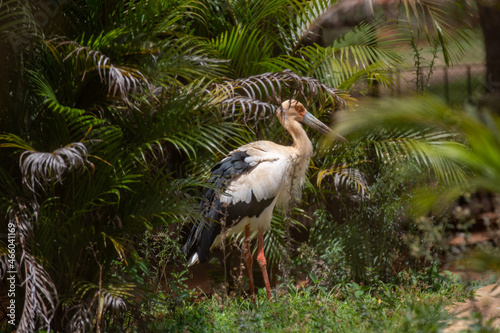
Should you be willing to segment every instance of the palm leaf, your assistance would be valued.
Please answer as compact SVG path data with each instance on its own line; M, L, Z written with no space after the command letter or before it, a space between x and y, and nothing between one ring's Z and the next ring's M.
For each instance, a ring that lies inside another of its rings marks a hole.
M28 6L20 0L6 0L2 2L0 9L0 35L3 41L10 41L10 45L16 52L21 51L30 43L33 38L39 38L39 28L34 17L31 13Z
M228 144L243 144L242 136L245 132L241 125L230 121L229 117L221 116L216 100L209 93L208 89L211 85L200 80L173 91L162 89L155 92L156 96L154 102L145 102L141 107L142 112L136 110L131 116L138 116L140 120L131 122L122 116L117 119L125 131L124 135L131 139L131 143L134 148L130 156L138 161L146 162L150 166L159 161L169 162L174 154L172 147L179 153L194 162L200 155L204 156L207 152L211 154L227 153ZM133 140L136 134L141 135ZM185 119L191 119L187 123ZM139 146L136 142L142 142ZM128 127L132 124L133 128Z
M66 172L80 170L86 170L86 166L94 166L88 160L87 148L82 142L74 142L65 147L56 149L52 152L48 152L26 151L21 154L20 161L20 168L23 175L23 182L35 193L36 184L43 188L50 183L57 181L63 183L63 176Z
M300 76L289 70L286 70L281 72L260 74L243 79L228 81L223 84L216 85L212 92L214 99L220 102L222 108L228 113L234 116L237 107L241 108L246 120L267 117L266 113L275 109L283 100L291 98L295 98L303 100L308 104L313 104L313 102L319 102L322 106L332 105L337 108L343 108L347 106L349 98L346 94L339 90L330 87L313 78L309 77Z
M116 65L112 63L111 58L107 56L99 50L95 50L89 47L81 45L73 41L67 41L53 40L48 42L49 46L56 50L62 47L67 48L69 52L63 60L66 61L70 59L74 62L76 71L83 81L85 77L93 72L97 73L100 81L108 87L108 93L115 97L119 97L127 102L129 96L133 96L144 89L148 89L150 84L145 75L137 69L124 65ZM101 42L105 36L100 38Z
M364 22L337 40L330 47L322 47L318 45L303 47L296 52L293 56L285 55L269 60L269 66L277 70L285 68L292 68L299 69L302 75L316 77L326 84L343 89L348 89L361 79L376 79L381 83L391 84L392 76L392 70L402 65L404 59L393 46L402 40L401 35L389 26L383 27L378 19L368 22ZM380 38L377 32L384 36Z
M428 98L420 100L394 101L381 102L355 115L342 115L337 126L342 133L356 133L369 136L378 156L390 163L400 163L409 158L425 169L432 171L438 182L439 188L433 187L434 194L427 192L430 198L441 198L447 202L461 193L483 189L498 191L497 180L500 181L500 159L497 154L500 138L500 122L496 116L490 116L487 112L466 114L449 108L444 102L434 98ZM428 207L433 200L426 200L421 205ZM419 195L420 200L424 196Z
M66 321L69 323L69 327L72 332L78 333L82 333L91 330L95 311L94 313L85 303L80 303L75 305L66 311L65 316Z
M56 288L52 280L41 264L37 262L33 256L28 252L24 252L24 260L22 263L25 267L25 279L21 283L25 288L25 296L22 313L17 329L21 332L33 332L38 329L45 329L50 331L50 327L55 311L57 303L57 293Z
M431 119L432 108L439 107L438 115L440 113L444 117L452 111L435 100L429 99L427 103L416 103L412 105L402 102L391 101L381 102L355 114L362 119L353 120L351 115L346 114L339 116L338 129L347 133L356 132L360 135L365 137L375 150L377 157L385 163L394 164L401 163L409 158L425 169L431 170L443 186L464 181L467 177L467 171L460 167L458 163L446 158L446 151L450 145L457 147L464 146L457 142L449 141L459 139L459 134L443 124Z
M207 4L203 1L196 0L178 1L167 1L155 0L146 2L140 1L120 2L121 10L117 10L113 17L121 26L133 28L137 34L142 34L149 31L152 35L163 35L182 31L186 21L190 21L191 24L196 21L203 25L207 25L206 16L207 18Z
M17 330L21 332L33 332L39 329L44 329L50 331L51 322L54 316L58 300L58 294L54 283L50 276L45 269L35 258L32 254L29 245L33 234L34 226L37 222L39 211L39 207L36 203L30 202L24 203L18 200L17 205L13 205L8 211L8 218L9 222L16 226L17 233L16 234L17 242L20 249L18 252L20 255L16 262L17 268L24 268L23 272L19 271L18 275L21 280L20 285L24 287L24 301L20 319L18 325Z
M45 76L39 73L30 71L30 82L32 83L34 92L39 96L43 98L43 104L52 111L63 116L64 122L59 129L61 136L64 131L68 134L68 140L76 140L89 143L92 149L105 149L112 150L116 148L122 136L122 132L118 127L110 125L108 121L99 118L82 109L77 108L64 105L60 102L52 86ZM24 149L34 151L33 147Z
M244 26L236 26L230 31L226 31L212 41L213 46L218 50L225 59L229 59L231 65L234 69L234 78L245 77L261 73L265 69L259 64L263 59L271 54L272 45L269 41L265 41L262 35L258 29L251 30Z
M281 38L282 38L284 47L287 51L287 53L292 55L304 45L311 35L314 27L317 25L319 18L327 12L337 1L323 0L313 0L308 2L296 1L291 1L290 4L294 15L290 16L290 19L288 23L290 30L286 31L284 29Z
M158 72L157 76L158 84L165 86L181 86L203 77L208 79L212 79L227 75L229 72L227 63L231 60L222 59L216 47L211 43L199 38L195 38L191 36L186 36L183 38L174 39L163 42L161 48L162 54L158 57L157 66Z
M8 133L4 134L0 134L0 142L4 142L0 144L0 148L17 148L23 150L33 150L33 148L24 140L18 136L14 134Z
M65 312L65 316L69 317L69 324L73 332L85 332L92 327L95 321L103 318L107 318L103 323L99 323L99 327L106 327L111 324L116 328L123 321L117 320L123 315L128 307L124 297L133 296L132 292L136 286L131 283L121 283L119 284L99 286L89 281L78 281L73 286L74 292L81 300L75 304L66 306ZM111 321L110 318L115 318L115 321Z
M247 26L252 30L259 29L266 33L267 29L261 29L268 23L283 20L285 16L283 14L289 10L290 0L279 0L275 1L257 0L255 1L234 1L228 4L231 8L236 20L237 24L243 24Z
M50 108L59 113L73 114L80 115L83 113L83 110L72 108L61 104L58 99L53 87L49 81L42 73L35 71L29 71L30 77L30 83L32 84L32 88L36 95L43 98L43 102Z
M370 198L369 189L369 185L366 178L366 175L358 169L348 165L343 165L341 166L333 166L327 169L322 170L318 173L317 180L318 187L321 187L322 180L327 176L333 176L333 183L337 192L344 190L352 193L351 198Z
M424 32L428 39L435 37L441 46L445 62L448 67L454 58L458 59L460 55L465 54L464 44L469 44L470 36L465 28L468 28L468 20L464 19L458 19L450 20L449 15L449 6L461 6L461 4L453 0L435 1L403 0L403 3L407 21L410 26L411 22L415 22L419 30ZM455 54L451 53L449 46L452 41L458 42L458 47Z

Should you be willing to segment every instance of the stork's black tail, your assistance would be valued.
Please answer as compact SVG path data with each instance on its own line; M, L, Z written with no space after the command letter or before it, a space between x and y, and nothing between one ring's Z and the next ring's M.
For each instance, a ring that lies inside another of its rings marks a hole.
M210 249L218 234L220 233L221 229L220 223L218 223L218 216L214 216L215 214L211 210L198 224L193 227L182 250L188 258L188 267L199 261L201 263L205 262L209 259L210 253Z

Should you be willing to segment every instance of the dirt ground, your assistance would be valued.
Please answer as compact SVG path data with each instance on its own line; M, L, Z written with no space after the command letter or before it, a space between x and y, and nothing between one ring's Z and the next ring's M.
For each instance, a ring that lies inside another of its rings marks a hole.
M472 232L465 238L463 234L458 233L449 241L449 245L454 246L472 248L480 244L499 244L500 240L500 194L491 194L478 192L457 206L452 210L452 214L458 219L460 215L465 213L466 218L473 218L474 222L472 228ZM496 283L489 284L476 290L475 297L465 302L455 304L449 307L449 313L458 319L444 330L445 333L474 331L479 332L476 325L480 323L485 324L490 322L490 325L500 332L500 281L497 276ZM451 271L458 274L465 280L481 281L485 284L496 280L492 276L493 272L489 274L481 273L475 273L469 269L454 271L452 266ZM480 314L480 317L474 314Z
M449 308L451 314L459 318L442 332L448 333L469 331L473 326L479 322L479 319L474 317L474 313L478 313L481 314L482 322L486 323L490 321L491 326L500 331L500 283L495 283L482 287L477 290L474 298L465 302L455 304Z

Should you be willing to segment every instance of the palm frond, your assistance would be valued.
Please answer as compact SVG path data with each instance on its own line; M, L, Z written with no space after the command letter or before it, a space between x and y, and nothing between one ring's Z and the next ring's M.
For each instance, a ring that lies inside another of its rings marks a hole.
M52 152L48 152L26 151L21 154L20 161L20 168L23 175L23 181L34 193L37 185L43 188L48 184L57 181L62 184L64 174L69 171L85 170L87 166L92 166L92 164L88 159L87 147L82 142L74 142L65 147L56 149Z
M469 27L466 19L458 19L450 20L449 15L449 6L463 6L463 4L453 0L435 1L403 0L402 2L405 11L407 22L410 24L415 21L418 30L423 31L428 39L435 37L439 43L442 49L443 55L446 65L450 65L453 59L458 59L459 56L465 53L465 49L464 44L469 44L470 36L465 28ZM458 42L458 47L454 55L449 47L452 41ZM468 3L466 6L470 6Z
M378 135L374 128L384 128L390 133L395 130L399 133L404 134L407 129L409 135L416 135L415 130L419 129L424 130L424 137L435 132L440 133L442 132L457 136L461 133L456 131L458 123L457 114L456 110L451 109L439 99L432 97L419 100L410 98L401 100L392 99L388 99L373 101L356 111L356 116L352 113L348 113L338 114L338 129L347 135L347 133L362 132L373 135ZM450 121L435 121L440 118L447 119ZM359 121L354 121L355 117Z
M75 304L66 306L65 312L65 316L69 318L69 322L72 332L85 332L93 326L98 326L102 328L111 327L117 328L123 324L122 316L127 311L127 303L125 298L133 295L133 291L136 286L132 283L122 283L105 285L100 287L92 282L86 281L78 281L73 286L73 290L80 300ZM103 321L98 323L95 321Z
M0 9L0 34L2 41L9 41L11 46L16 53L23 50L33 38L39 37L39 28L34 18L26 4L18 0L5 0L7 1L2 1Z
M257 29L261 30L263 34L268 34L271 29L261 29L267 26L271 23L275 24L286 23L287 18L286 14L289 13L291 2L292 4L296 1L284 0L267 1L265 0L258 0L254 1L236 1L227 4L231 7L237 23L248 26L252 30Z
M69 325L68 325L71 331L77 333L81 333L86 332L90 330L92 326L94 315L94 311L88 307L88 305L84 303L80 303L75 305L66 311L65 315L65 319L66 319Z
M360 170L353 167L354 165L344 165L340 166L333 166L327 169L321 170L318 174L317 179L318 187L321 188L321 184L324 178L328 176L333 176L333 183L337 192L343 191L347 191L353 199L364 199L370 198L369 185L365 174Z
M134 111L133 116L140 120L131 122L123 116L117 117L121 128L125 131L123 135L130 139L133 150L130 156L138 162L143 163L145 167L163 168L165 164L175 161L179 154L188 160L194 162L200 155L204 157L207 152L211 154L227 153L228 144L243 144L242 136L245 131L242 125L232 122L218 110L218 101L213 98L208 89L212 85L201 80L181 87L175 91L164 89L155 90L155 101L147 101L140 105L141 112ZM191 119L187 123L185 119Z
M231 65L234 69L234 77L239 78L262 73L263 68L260 62L266 57L270 56L272 48L272 44L264 39L259 29L250 30L245 26L236 26L231 30L223 33L213 40L212 43L225 59L229 59Z
M117 317L126 310L127 307L125 302L122 297L125 295L130 295L130 291L136 286L132 285L125 288L119 288L115 286L108 290L101 290L101 299L100 303L103 305L100 307L100 311L105 312L109 312L112 316Z
M9 222L15 225L17 229L18 237L24 241L20 242L22 246L30 239L31 239L34 227L39 215L40 205L35 201L22 200L19 198L17 198L16 202L11 201L7 211L8 213L8 218Z
M200 124L198 128L198 133L190 130L185 132L172 133L172 135L164 140L173 144L180 150L187 154L188 158L195 159L196 157L196 151L195 147L199 147L203 148L207 151L214 153L223 151L226 149L224 139L228 137L232 137L232 133L236 138L240 129L237 125L230 123L226 123L221 126L218 124Z
M153 35L161 35L170 34L182 31L186 22L193 24L193 20L200 23L198 24L207 25L206 19L207 15L207 4L203 1L198 0L176 1L167 1L155 0L145 2L141 1L123 2L119 4L120 10L117 10L112 19L116 20L116 24L121 26L128 27L134 30L135 34L149 33Z
M391 101L381 102L354 115L341 115L336 128L343 133L357 133L368 138L375 150L378 157L389 163L401 163L408 159L416 163L424 170L420 175L438 179L438 187L434 186L429 197L449 200L466 191L473 191L480 189L498 191L497 181L500 177L500 160L497 153L500 137L500 122L496 116L492 116L485 112L477 112L465 113L450 109L444 102L435 98L426 98L421 100ZM422 200L421 205L428 207L433 200ZM424 197L419 195L420 200Z
M426 134L421 131L412 133L406 130L404 133L399 132L399 135L393 135L396 133L391 133L390 137L384 139L380 138L372 143L378 156L385 163L399 163L407 159L411 159L423 167L428 170L432 170L440 181L447 185L460 183L467 179L467 172L458 166L460 165L447 159L443 153L450 145L459 149L466 149L464 145L456 142L448 141L454 138L453 134L441 132L435 133L430 136L437 139L430 139L426 138Z
M33 148L24 140L18 136L14 134L10 133L6 133L4 134L0 134L0 142L4 142L0 144L0 148L17 148L23 150L33 150Z
M21 283L25 289L25 297L21 316L17 329L22 332L33 332L39 329L43 329L50 331L51 323L54 315L58 300L56 288L52 280L41 264L28 252L24 252L23 260L21 264L24 265L25 271L24 279Z
M67 131L69 140L88 141L94 149L102 148L103 144L108 149L115 148L122 134L120 129L110 124L107 120L101 119L87 111L77 108L62 104L59 100L53 87L47 79L40 73L30 71L30 80L33 86L34 93L43 98L43 102L46 107L52 111L63 116L65 121L64 126L60 131L62 133L63 129ZM32 147L24 150L34 150Z
M8 271L13 269L12 265L10 270L9 268L9 262L8 249L4 244L0 244L0 279L4 280ZM17 271L17 267L14 267L16 270Z
M402 40L400 34L390 26L381 26L380 21L374 20L369 22L363 22L341 38L336 40L331 46L323 47L318 45L302 47L293 56L285 55L268 60L268 65L272 68L277 70L293 68L300 71L301 75L316 77L326 84L341 89L348 89L361 79L376 79L380 82L390 85L392 78L392 70L403 65L403 58L393 46ZM384 37L379 37L379 33Z
M241 108L243 114L246 120L254 120L258 117L261 118L266 117L269 111L274 111L276 107L283 101L290 98L297 98L305 101L309 104L318 103L325 107L332 104L335 108L343 108L347 106L350 99L347 94L337 89L328 86L313 78L298 75L290 70L274 73L266 73L249 77L248 78L230 81L215 86L211 93L214 99L219 102L224 111L234 116L236 108Z
M156 66L158 70L157 79L159 84L166 86L181 86L197 80L202 77L209 79L218 78L229 74L228 64L231 60L220 56L219 50L213 44L202 39L189 36L164 41L161 47L161 53L158 57Z
M468 172L456 162L446 158L446 151L450 145L462 149L466 148L458 140L463 136L450 125L455 121L456 117L448 107L433 99L428 99L422 103L412 102L414 103L391 101L380 102L366 109L356 113L356 120L353 119L354 115L339 115L337 129L346 133L357 133L368 140L367 144L373 147L378 158L385 163L394 164L405 162L410 159L425 169L432 171L442 185L449 185L459 182L463 182L467 177ZM446 124L441 121L436 121L436 117L444 117L441 119L449 119L450 123Z
M74 62L76 71L80 76L82 81L93 72L97 73L100 81L108 87L108 94L122 99L128 101L129 96L133 96L139 92L149 88L150 83L147 78L140 70L124 65L117 65L113 64L112 60L102 52L80 44L73 41L67 41L53 40L48 42L49 46L54 49L65 47L69 51L62 61L67 61L70 59Z
M17 242L18 246L16 264L20 284L24 289L24 301L22 310L17 329L22 332L32 332L42 329L50 331L50 327L53 319L58 301L58 295L56 287L52 279L45 269L36 259L31 252L30 242L33 236L34 225L36 224L40 208L36 202L31 201L23 202L18 199L18 202L12 205L8 211L8 219L9 223L15 226Z
M292 13L296 16L291 16L288 24L291 30L287 31L283 30L281 37L283 41L283 44L288 54L294 54L311 36L312 32L320 17L326 13L337 1L323 0L314 0L306 2L296 1L291 1L290 5L292 9Z

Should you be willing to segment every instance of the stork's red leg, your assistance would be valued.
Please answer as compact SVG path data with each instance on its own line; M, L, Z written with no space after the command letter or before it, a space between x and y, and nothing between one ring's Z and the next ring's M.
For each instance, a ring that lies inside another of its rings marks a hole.
M257 260L261 269L266 289L267 293L268 299L271 300L271 293L269 280L267 271L266 267L267 263L264 253L263 230L264 232L263 227L259 227L258 230L258 251Z
M252 298L256 297L255 296L255 291L253 273L252 266L253 260L251 250L251 242L250 235L251 237L250 225L248 224L245 228L245 234L244 255L247 269L249 281L250 293Z

